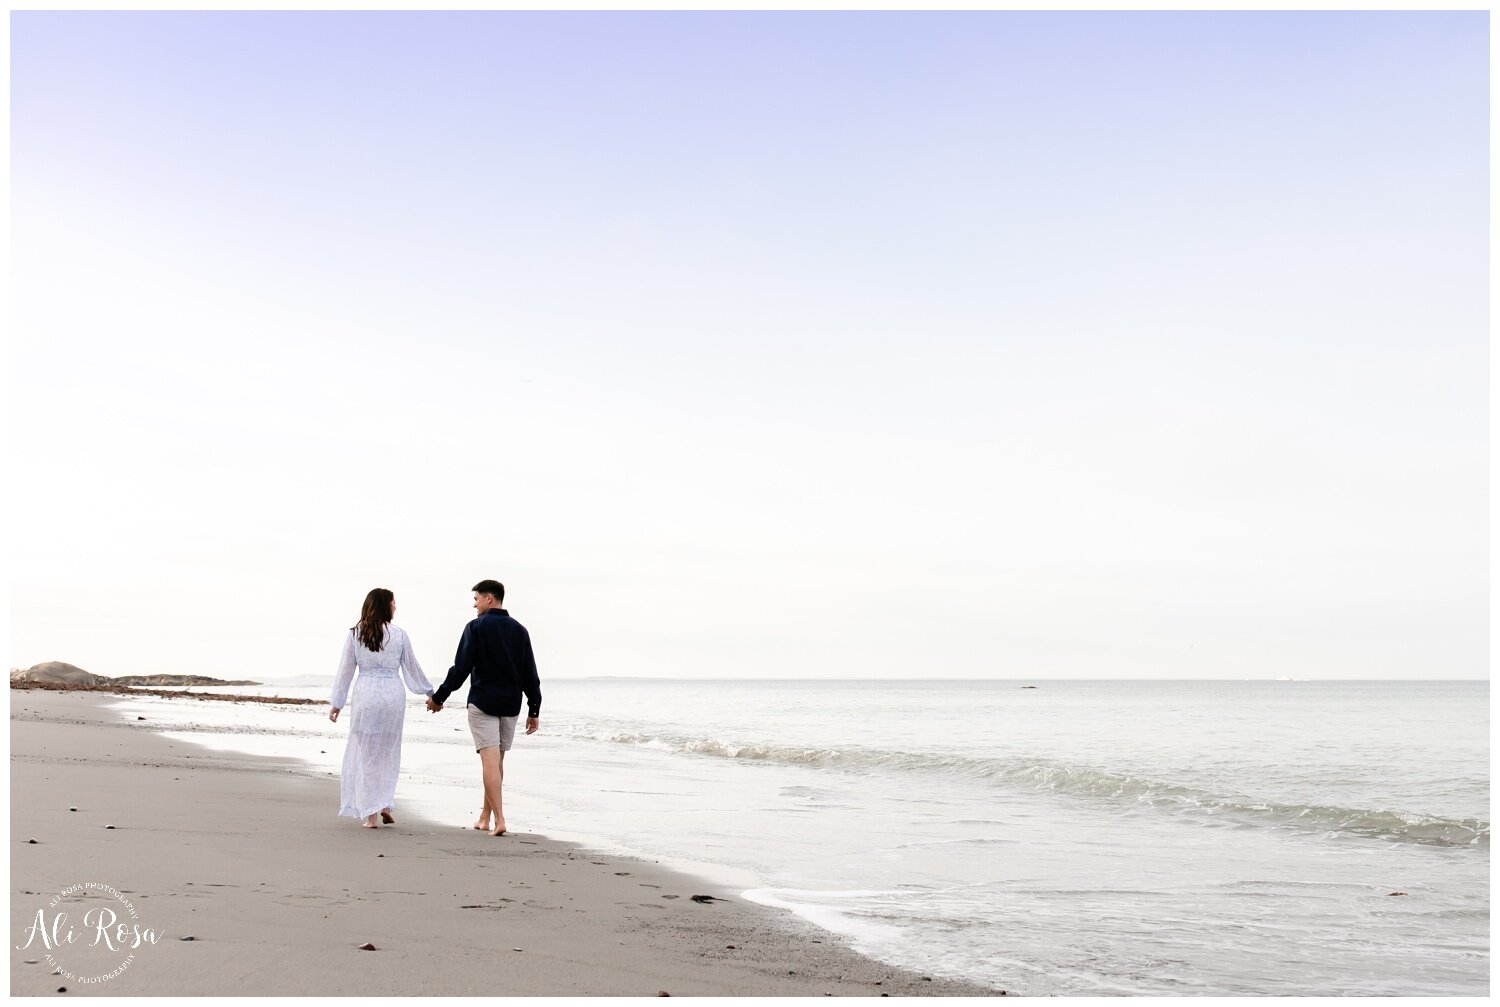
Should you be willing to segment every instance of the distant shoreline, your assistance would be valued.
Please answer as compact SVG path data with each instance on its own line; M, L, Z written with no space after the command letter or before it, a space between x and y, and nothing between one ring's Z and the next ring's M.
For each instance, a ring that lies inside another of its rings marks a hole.
M247 703L262 703L286 705L321 705L325 700L303 698L258 696L243 694L220 694L193 692L181 689L151 688L118 684L72 684L41 682L11 681L12 690L39 690L59 692L93 692L126 695L148 695L166 698L186 698Z

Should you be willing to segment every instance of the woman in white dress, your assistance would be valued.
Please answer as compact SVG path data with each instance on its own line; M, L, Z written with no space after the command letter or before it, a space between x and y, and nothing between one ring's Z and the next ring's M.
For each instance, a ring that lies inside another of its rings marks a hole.
M329 717L335 724L353 689L354 708L342 767L340 815L363 819L364 828L379 828L377 818L394 825L394 793L398 778L406 703L403 685L413 693L430 697L435 692L416 660L408 635L391 621L396 610L392 591L376 588L365 597L359 623L349 630L333 689Z

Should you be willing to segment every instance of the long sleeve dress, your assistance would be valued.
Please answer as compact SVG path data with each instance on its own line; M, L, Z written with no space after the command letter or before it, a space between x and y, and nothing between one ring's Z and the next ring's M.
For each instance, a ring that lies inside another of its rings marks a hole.
M349 737L342 765L340 815L361 819L387 808L394 810L394 793L398 779L406 702L403 687L415 694L430 696L434 690L416 660L408 634L393 624L385 625L381 650L371 652L352 629L347 635L331 698L331 706L342 710L352 700Z

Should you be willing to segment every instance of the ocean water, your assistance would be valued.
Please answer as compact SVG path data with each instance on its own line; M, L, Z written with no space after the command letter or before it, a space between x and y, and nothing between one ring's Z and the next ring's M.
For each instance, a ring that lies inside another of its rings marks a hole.
M1047 682L708 682L606 679L544 682L543 732L519 740L507 760L507 819L513 830L537 832L683 867L715 890L792 910L882 960L929 974L970 978L1024 994L1486 995L1489 983L1489 807L1487 682ZM125 715L146 711L174 737L225 749L300 757L311 772L337 774L346 727L329 724L325 709L179 702L134 696L118 702ZM412 696L397 807L464 825L479 805L478 770L459 701L431 715ZM248 691L324 697L326 688L267 687Z

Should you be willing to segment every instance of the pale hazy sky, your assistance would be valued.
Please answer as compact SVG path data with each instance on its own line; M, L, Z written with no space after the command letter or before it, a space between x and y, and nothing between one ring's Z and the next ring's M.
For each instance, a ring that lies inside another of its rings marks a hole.
M61 659L104 674L329 675L367 589L389 587L430 674L446 671L478 578L503 579L548 676L1460 678L1487 674L1487 15L1483 13L1023 13L127 14L18 12L12 16L11 665Z

